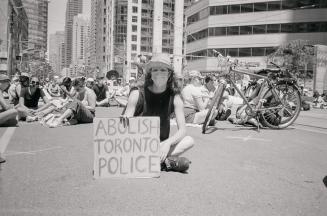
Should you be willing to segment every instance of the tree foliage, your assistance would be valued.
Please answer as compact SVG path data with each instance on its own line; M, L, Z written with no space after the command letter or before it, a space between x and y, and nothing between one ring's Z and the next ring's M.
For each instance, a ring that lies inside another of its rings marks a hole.
M308 64L312 63L312 58L314 51L313 52L314 49L310 42L306 40L294 40L282 45L278 47L276 51L268 56L268 60L278 64L283 67L286 67L291 73L297 77L304 77L305 70L304 69Z

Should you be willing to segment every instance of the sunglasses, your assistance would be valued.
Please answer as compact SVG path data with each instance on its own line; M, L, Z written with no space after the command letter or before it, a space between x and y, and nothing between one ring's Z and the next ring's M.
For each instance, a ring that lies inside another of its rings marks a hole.
M31 84L39 85L40 83L36 81L31 81Z

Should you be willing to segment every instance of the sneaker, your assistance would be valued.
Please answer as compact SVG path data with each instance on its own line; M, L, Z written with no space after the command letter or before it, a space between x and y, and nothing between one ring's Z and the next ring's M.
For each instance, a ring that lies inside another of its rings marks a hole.
M220 118L219 120L224 121L225 121L230 117L231 113L231 109L228 108L223 114Z
M4 158L0 157L0 163L5 163L6 161Z
M168 171L182 172L186 172L189 168L189 164L192 162L188 160L188 159L184 157L180 157L170 156L165 159L164 163L162 163L161 168L161 170Z
M213 119L211 120L210 120L208 125L211 126L215 126L217 120Z

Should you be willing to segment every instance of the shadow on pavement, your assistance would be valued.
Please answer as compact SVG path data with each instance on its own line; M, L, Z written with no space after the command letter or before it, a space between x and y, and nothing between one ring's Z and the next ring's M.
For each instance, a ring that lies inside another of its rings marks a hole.
M326 188L327 188L327 177L326 175L323 179L323 182Z

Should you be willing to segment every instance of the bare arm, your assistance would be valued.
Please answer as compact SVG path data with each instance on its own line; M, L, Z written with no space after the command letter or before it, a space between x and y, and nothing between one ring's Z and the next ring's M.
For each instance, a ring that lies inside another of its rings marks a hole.
M184 105L180 95L175 95L174 100L174 111L175 113L178 130L177 131L174 135L170 137L161 144L164 144L170 146L175 145L181 141L186 135L186 128L184 110Z
M136 107L139 97L139 93L140 95L139 91L135 90L133 91L132 91L128 99L128 101L124 116L127 117L133 117L135 112Z
M199 111L201 111L205 109L206 109L207 106L210 100L208 99L210 98L205 98L207 99L203 100L202 97L197 97L195 98L194 99L194 100Z
M90 90L90 92L89 90L86 96L87 97L83 99L86 100L88 105L84 106L88 109L92 111L95 111L96 101L96 96L94 92L91 92L94 90Z
M3 94L1 90L0 91L0 108L1 106L4 110L8 110L10 108L7 104L3 96Z

